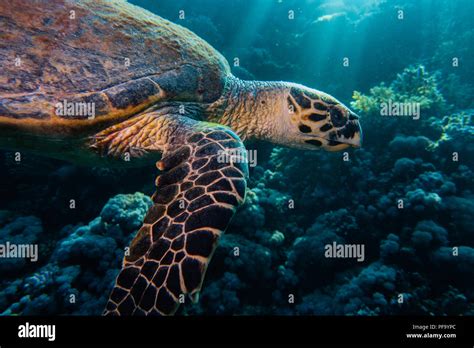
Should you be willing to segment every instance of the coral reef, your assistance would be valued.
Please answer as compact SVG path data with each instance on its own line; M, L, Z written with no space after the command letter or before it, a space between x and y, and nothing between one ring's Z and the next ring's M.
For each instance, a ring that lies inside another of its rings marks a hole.
M378 146L364 148L350 154L350 160L346 162L338 155L330 157L320 152L296 152L290 149L276 148L253 171L246 202L223 237L210 265L199 303L195 305L188 303L180 309L180 314L239 314L322 315L439 314L474 314L474 289L471 281L474 258L473 216L474 212L472 161L472 148L461 140L472 133L472 125L465 113L454 113L443 118L432 118L424 126L433 128L433 137L410 133L397 133L386 139L378 139ZM138 228L151 202L147 196L138 193L131 195L118 194L106 203L98 216L85 225L67 225L54 234L48 234L54 243L41 249L48 259L37 263L1 263L0 311L5 315L18 314L100 314L119 269L123 251ZM38 217L17 215L3 210L0 215L1 239L44 244L43 234L47 233ZM332 244L363 244L365 248L364 260L329 258L325 256L325 246ZM462 156L456 161L451 154L456 151Z
M371 88L367 95L354 90L353 99L351 105L355 110L362 113L366 132L366 138L371 144L374 136L381 137L388 142L396 134L406 134L432 137L439 136L439 130L431 126L431 118L436 115L443 115L448 109L446 102L438 87L438 78L436 74L430 74L423 65L406 67L388 86L383 82L377 86Z
M0 297L0 310L5 315L20 314L29 315L67 313L75 315L99 315L104 307L113 283L120 267L125 247L127 247L137 229L141 224L145 214L151 204L151 199L141 193L126 195L120 194L110 199L103 208L100 216L83 226L67 226L59 233L64 237L57 242L48 262L25 278L11 281L7 277L2 279L1 288L5 289ZM37 226L33 224L27 229L22 230L27 239L35 243L38 239ZM20 226L29 218L19 217L14 221L15 226ZM3 230L12 231L12 223L6 225L0 233L3 236Z

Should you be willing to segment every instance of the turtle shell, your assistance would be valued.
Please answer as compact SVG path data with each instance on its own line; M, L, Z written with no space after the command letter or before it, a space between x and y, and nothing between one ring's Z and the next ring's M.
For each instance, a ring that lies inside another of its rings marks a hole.
M185 28L170 22L141 8L119 0L110 1L96 0L77 1L57 0L39 1L33 7L29 0L0 1L0 16L2 20L2 29L0 33L0 63L2 70L0 77L0 123L28 123L57 124L65 127L107 120L109 124L120 121L162 100L190 101L208 103L216 100L221 96L226 76L230 73L227 61L206 42ZM94 111L93 117L86 111L88 107Z

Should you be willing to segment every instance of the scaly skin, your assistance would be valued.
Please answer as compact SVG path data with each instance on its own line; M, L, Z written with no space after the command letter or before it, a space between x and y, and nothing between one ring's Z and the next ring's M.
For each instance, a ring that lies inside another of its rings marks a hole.
M226 86L222 97L217 101L209 105L207 109L208 120L214 122L226 125L232 129L240 136L242 140L258 138L264 140L271 140L278 132L278 124L275 116L280 114L282 110L282 106L279 97L285 90L285 83L281 82L245 81L241 80L230 75L227 80Z
M286 146L312 150L321 147L329 151L337 151L351 146L360 146L361 132L357 117L349 109L332 97L324 93L296 84L285 82L242 81L229 74L222 97L214 103L203 105L195 103L172 103L158 104L155 110L138 115L104 130L93 137L92 148L97 149L103 154L119 157L126 152L138 157L149 151L162 151L168 142L169 134L173 133L177 124L168 121L182 109L189 118L203 118L207 121L227 126L237 133L242 140L259 139ZM334 114L341 116L337 120Z
M313 149L321 147L329 151L338 151L350 146L360 147L362 135L357 115L333 97L323 92L300 85L288 82L243 81L229 74L223 95L219 100L209 105L206 111L208 120L229 126L243 139L259 139L286 146L304 149Z

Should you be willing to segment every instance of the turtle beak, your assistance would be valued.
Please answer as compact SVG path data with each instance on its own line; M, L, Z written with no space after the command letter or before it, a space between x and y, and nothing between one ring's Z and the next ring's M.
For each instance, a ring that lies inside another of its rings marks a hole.
M359 116L351 111L349 115L348 120L345 126L338 132L338 136L337 141L342 143L347 144L355 148L361 148L362 144L363 135L359 120Z
M362 146L362 128L360 125L359 118L361 117L355 113L351 111L349 115L349 119L348 123L351 122L353 123L352 129L353 128L352 138L347 143L356 148L361 148Z

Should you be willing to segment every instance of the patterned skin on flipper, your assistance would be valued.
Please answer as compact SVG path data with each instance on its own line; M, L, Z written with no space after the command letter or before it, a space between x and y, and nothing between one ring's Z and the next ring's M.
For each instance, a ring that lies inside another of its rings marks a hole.
M196 122L191 129L177 130L171 138L162 158L156 165L165 172L156 179L157 190L152 197L154 204L149 210L140 229L131 244L129 256L124 257L123 266L106 307L104 315L173 315L178 308L180 295L187 295L195 302L201 288L207 266L214 251L220 236L226 228L236 210L244 201L248 171L247 164L221 160L222 151L237 151L241 153L246 150L239 138L230 130L223 126Z

